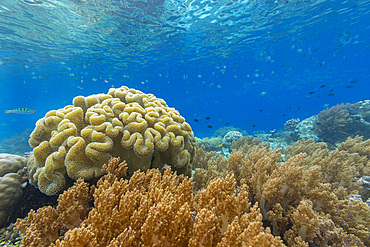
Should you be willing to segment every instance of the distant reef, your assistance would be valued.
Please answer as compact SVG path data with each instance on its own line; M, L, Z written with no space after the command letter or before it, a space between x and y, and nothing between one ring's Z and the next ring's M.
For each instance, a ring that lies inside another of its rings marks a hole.
M26 129L20 134L16 134L9 138L4 138L0 143L0 153L8 153L12 154L21 155L21 157L24 153L32 151L32 149L29 144L28 141L30 135L32 131L32 129Z

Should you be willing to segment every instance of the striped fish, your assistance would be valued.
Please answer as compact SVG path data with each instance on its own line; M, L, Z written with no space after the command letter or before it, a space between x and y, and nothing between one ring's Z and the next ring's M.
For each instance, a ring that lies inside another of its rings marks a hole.
M23 114L30 114L35 113L35 110L30 109L26 108L16 108L18 109L6 110L5 113L8 113Z

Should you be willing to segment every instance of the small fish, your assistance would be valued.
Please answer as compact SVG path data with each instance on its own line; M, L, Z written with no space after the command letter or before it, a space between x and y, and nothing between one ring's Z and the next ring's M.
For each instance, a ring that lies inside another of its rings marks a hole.
M326 85L321 85L320 88L322 88L326 87Z
M207 117L204 119L209 120L210 120L210 117Z
M23 114L30 114L35 113L35 110L30 109L26 108L16 108L18 109L6 110L5 113L8 113Z
M359 81L357 79L353 79L353 80L348 81L351 83L357 83Z
M300 107L298 107L297 110L300 110Z
M218 147L222 147L223 145L224 144L219 144Z
M227 122L226 124L225 122L225 125L229 125L230 123L231 122Z
M315 92L313 91L312 91L307 94L313 95L311 94L315 94Z
M349 85L344 88L353 88L353 85Z
M330 93L334 91L334 88L333 88L328 92Z
M290 105L289 107L285 108L288 110L292 108Z
M334 96L336 94L332 93L329 93L328 96Z
M199 120L198 119L194 119L194 122L199 122Z
M326 104L323 105L323 108L325 108L329 106L330 105L326 103Z
M211 128L214 126L209 125L206 127Z
M287 114L283 114L284 118L286 115Z
M256 127L256 125L253 125L253 127Z
M262 110L264 109L259 109L260 112L264 111Z

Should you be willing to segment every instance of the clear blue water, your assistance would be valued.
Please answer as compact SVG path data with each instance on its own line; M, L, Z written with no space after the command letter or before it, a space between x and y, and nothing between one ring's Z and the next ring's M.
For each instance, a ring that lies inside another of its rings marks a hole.
M0 114L0 140L34 127L36 121L44 116L47 111L60 108L72 103L74 96L107 92L110 87L128 86L164 99L168 105L177 109L191 125L197 137L213 136L214 131L227 123L250 132L282 129L286 120L293 118L303 119L319 113L326 105L331 106L344 102L352 103L370 98L370 86L369 75L370 1L353 0L349 1L249 0L187 0L109 1L27 0L8 0L0 2L0 105L3 110L26 107L37 111L32 115Z

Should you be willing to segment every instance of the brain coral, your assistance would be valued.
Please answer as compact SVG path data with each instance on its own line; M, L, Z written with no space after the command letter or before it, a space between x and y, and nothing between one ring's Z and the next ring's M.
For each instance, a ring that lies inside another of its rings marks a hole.
M171 165L174 170L187 174L196 150L196 142L191 127L179 113L173 108L168 107L165 101L150 94L145 94L140 91L123 86L117 89L111 88L107 94L99 94L86 97L80 96L74 98L73 105L68 105L62 109L49 111L44 118L37 121L36 127L31 134L29 144L34 148L28 162L28 168L30 172L30 181L46 194L53 195L62 190L68 177L75 180L80 177L87 179L101 175L101 166L113 156L120 157L128 163L130 172L144 168L161 168L165 165Z

